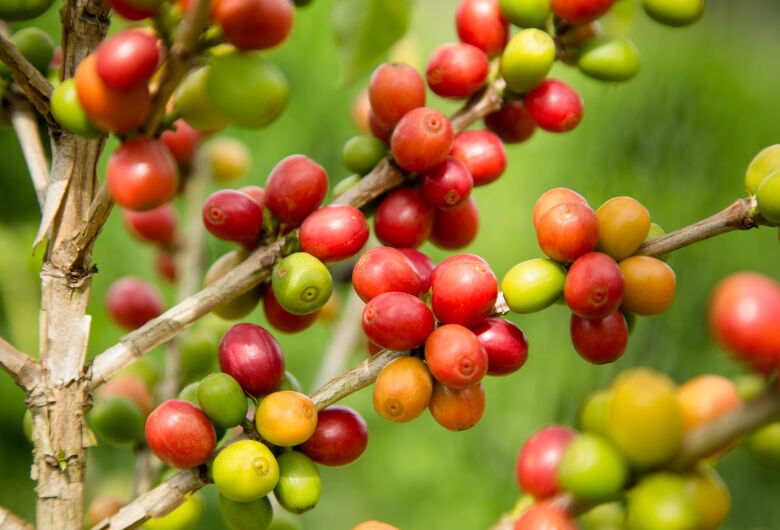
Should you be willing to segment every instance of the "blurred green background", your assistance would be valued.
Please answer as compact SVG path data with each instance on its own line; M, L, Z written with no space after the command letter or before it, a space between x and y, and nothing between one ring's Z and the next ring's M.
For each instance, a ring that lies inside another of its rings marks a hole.
M538 131L527 144L508 146L509 168L497 183L474 191L482 213L480 237L467 250L484 256L499 278L518 261L540 256L529 211L540 194L553 186L568 186L584 194L594 208L614 195L630 195L640 200L663 227L670 231L711 215L744 194L742 175L752 156L766 145L780 142L780 3L774 1L710 2L702 20L691 28L671 29L650 21L632 0L621 0L616 14L604 20L606 30L631 34L642 53L642 71L628 84L607 85L588 79L571 67L556 65L552 74L573 84L585 97L585 119L576 130L561 136ZM669 262L678 276L677 300L667 314L640 320L624 357L612 365L595 367L578 358L568 338L569 312L559 305L536 315L508 317L521 326L530 340L530 360L516 375L486 379L487 409L481 422L469 431L454 434L439 427L428 414L404 426L381 420L372 409L369 389L344 400L364 415L371 431L368 450L358 462L344 468L321 468L324 490L318 508L301 517L304 529L347 529L366 519L380 519L406 530L488 528L519 496L513 469L517 453L527 435L553 421L573 425L579 401L627 367L646 364L666 372L679 382L707 371L732 376L744 371L721 352L708 335L705 316L709 291L721 277L738 270L757 270L779 279L780 248L777 230L763 229L728 234L676 252ZM339 160L342 143L357 132L348 117L352 98L368 81L368 74L346 84L329 26L334 0L319 0L299 11L291 39L269 54L289 78L292 89L289 107L279 120L261 131L229 129L225 133L245 140L253 152L250 174L234 185L263 184L270 169L285 155L304 152L326 166L333 184L347 175ZM23 351L36 352L39 296L38 278L42 249L31 257L30 247L38 222L38 210L13 130L0 130L0 303L0 333ZM158 283L172 304L172 288L160 283L153 270L153 250L129 237L115 209L97 245L94 258L100 272L93 281L91 356L103 351L123 334L104 315L102 300L110 283L129 273ZM4 374L0 379L0 471L0 504L31 520L34 516L33 482L29 478L31 448L22 434L23 395ZM742 448L723 459L719 468L731 491L734 508L725 528L742 530L780 528L779 473L754 462ZM416 1L404 54L421 68L437 44L455 40L453 0ZM87 500L100 493L130 494L132 451L101 446L90 451ZM331 330L319 323L299 336L278 335L291 370L308 392ZM222 528L213 488L205 488L208 510L198 529ZM231 247L207 236L209 262ZM33 22L56 32L55 11ZM456 106L430 95L429 104L450 111ZM427 244L422 249L438 261L447 255ZM366 355L362 349L351 355L350 366ZM245 320L264 324L261 310Z

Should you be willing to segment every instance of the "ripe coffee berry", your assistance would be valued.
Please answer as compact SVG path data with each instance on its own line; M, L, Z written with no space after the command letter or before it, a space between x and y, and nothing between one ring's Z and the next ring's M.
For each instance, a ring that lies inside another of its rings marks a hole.
M503 49L508 39L509 30L508 23L501 14L498 4L498 0L461 0L456 10L456 27L458 35L461 41L475 46L483 51L490 57L498 55Z
M340 466L348 464L358 459L366 449L368 441L368 430L366 422L356 411L344 406L335 405L326 408L319 412L317 425L311 437L300 446L301 451L318 464L329 466Z
M167 130L162 133L159 140L166 146L180 167L187 167L191 164L194 154L202 139L202 133L191 127L182 119L179 119L174 122L172 130Z
M590 252L579 257L570 268L564 284L564 296L569 307L575 314L581 317L591 319L598 319L603 318L617 310L622 300L624 288L624 279L620 268L612 258L605 254L597 252Z
M302 250L327 263L344 260L358 253L367 241L369 234L369 226L362 212L356 208L346 205L329 205L314 212L305 219L301 226L299 233L299 240Z
M263 221L262 209L258 205L248 194L235 190L224 189L215 192L205 201L202 212L203 223L209 232L222 240L238 242L251 242L257 239L262 229Z
M220 367L222 371L232 376L240 384L244 391L256 397L264 396L278 389L284 377L285 363L281 348L275 338L267 331L261 327L250 323L242 323L234 326L223 335L218 347Z
M225 38L236 47L243 50L259 50L273 47L284 41L291 29L294 17L293 4L288 0L219 0L213 9L214 17L221 27Z
M503 173L506 167L507 161L505 148L500 138L491 132L482 130L469 130L458 135L454 138L450 154L451 156L463 162L471 175L475 186L485 185L498 179Z
M528 354L528 342L524 333L516 324L500 318L490 317L485 319L474 327L472 329L485 349L488 356L487 375L504 375L512 373L519 369L526 362Z
M384 418L397 423L406 423L416 418L427 408L432 394L433 382L430 372L424 363L416 357L404 356L393 361L382 369L374 384L373 401L374 407L378 414Z
M431 284L436 283L437 279L441 277L442 273L448 268L456 263L465 262L474 262L489 267L488 262L476 254L466 253L459 253L461 254L456 254L444 259L439 265L435 267L431 275Z
M433 229L430 236L430 240L435 246L445 249L460 249L470 244L476 237L479 227L479 213L476 202L473 196L469 196L464 202L448 210L437 210L435 215Z
M107 166L107 185L113 199L121 206L131 210L142 211L154 209L171 200L177 191L178 183L178 174L175 161L165 146L158 141L142 137L136 137L121 144L109 158Z
M388 292L403 292L416 295L420 292L420 276L412 262L400 251L391 247L377 247L368 250L359 258L353 270L352 281L355 291L364 302L368 302L377 295Z
M434 419L441 425L451 431L461 431L469 429L478 423L483 414L485 406L485 393L481 384L459 390L453 389L439 382L435 382L431 399L429 405L429 409Z
M420 283L418 295L421 296L429 291L431 284L432 273L436 266L432 259L425 254L415 249L409 248L402 248L397 249L404 254L412 263L417 271Z
M156 69L159 61L159 54L156 39L150 35L140 31L131 29L122 31L111 36L101 43L95 53L97 72L103 82L111 89L124 92L132 90L137 85L146 84Z
M498 294L498 285L495 275L487 265L472 261L465 261L451 264L433 280L431 304L435 316L441 323L453 323L468 327L473 327L490 314L495 304Z
M572 313L570 325L571 338L575 349L582 358L594 364L601 364L614 362L622 356L626 348L628 340L628 328L622 312L618 310L601 319L586 319Z
M421 172L429 170L443 162L449 153L453 139L452 127L447 117L437 110L421 107L412 110L403 116L394 129L391 139L391 148L393 157L400 167L409 171Z
M426 78L431 90L439 96L457 99L468 97L481 88L485 81L489 72L489 61L487 55L480 49L469 44L459 43L445 44L436 49L430 57L426 70Z
M488 357L484 347L475 334L469 329L457 324L445 324L436 329L428 338L425 344L425 359L434 378L438 381L454 389L464 389L477 385L487 372Z
M268 176L265 188L265 206L281 221L294 226L299 226L310 213L317 209L324 199L328 188L328 178L325 169L310 158L303 155L292 155L285 158L276 165Z
M319 315L319 311L303 315L297 315L289 312L281 306L274 295L270 281L265 287L263 294L263 305L264 313L269 324L275 329L284 333L297 333L307 328L316 320Z
M576 201L568 201L551 208L541 217L537 230L537 238L542 251L551 258L562 263L572 262L583 254L593 251L598 241L599 231L598 220L592 209L584 203Z
M152 210L140 212L129 210L122 210L124 223L132 233L138 237L149 242L167 245L172 243L175 235L176 223L176 211L170 203L165 204Z
M488 115L484 118L484 122L487 129L494 133L505 143L517 143L524 142L532 136L537 127L536 123L531 116L522 100L512 100L505 103L501 109Z
M569 514L564 510L554 505L550 504L541 503L532 506L519 517L515 523L513 530L577 530L579 527Z
M584 109L582 98L572 87L560 81L552 79L547 79L525 95L525 100L528 111L539 126L546 131L561 133L574 129L582 120Z
M538 231L540 218L550 209L562 203L571 201L580 202L587 205L586 199L578 193L568 188L553 188L542 194L535 204L532 212L534 228Z
M382 130L390 130L408 111L425 105L425 82L418 72L408 64L399 62L381 64L373 73L369 85L369 97L372 111L371 116L377 124L382 126ZM371 123L372 132L379 138L386 140L384 136L378 134L373 123Z
M163 304L161 296L156 289L149 284L138 278L132 277L125 277L113 283L107 292L105 301L108 314L117 324L129 330L137 329L150 320L159 316L163 311Z
M577 435L576 431L566 427L553 425L542 429L527 439L519 454L516 471L518 482L523 492L532 495L538 499L544 499L561 492L557 477L558 466L564 451L568 445Z
M473 186L473 179L467 168L461 161L449 156L442 164L424 173L421 178L421 192L426 202L438 208L443 209L451 208L463 202L469 195Z
M187 468L197 466L205 462L212 454L216 445L216 437L214 428L204 412L187 401L172 398L157 407L147 418L145 429L146 441L153 453L164 462L172 467Z
M369 114L369 128L372 135L376 138L386 143L389 143L394 126L384 126L376 117L373 109Z
M420 191L414 188L406 187L394 191L382 200L376 212L374 219L374 230L377 237L383 244L394 247L416 248L426 241L433 229L435 210L423 197Z
M363 329L370 341L383 348L399 351L411 350L422 345L434 329L435 322L432 313L424 302L412 294L397 292L387 292L374 297L364 308L362 319Z
M559 17L565 21L575 25L582 25L597 19L609 10L615 0L551 0L551 5L554 13Z

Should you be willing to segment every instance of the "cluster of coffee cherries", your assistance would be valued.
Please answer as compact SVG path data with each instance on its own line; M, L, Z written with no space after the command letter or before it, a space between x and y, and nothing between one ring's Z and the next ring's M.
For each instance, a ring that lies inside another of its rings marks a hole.
M519 263L509 270L502 280L501 287L505 301L512 312L529 313L543 309L562 298L572 311L570 329L573 346L583 358L595 364L612 362L621 357L626 348L630 329L634 323L635 315L650 316L665 312L672 305L676 288L676 275L662 259L634 254L644 241L663 235L663 229L651 222L648 210L632 197L621 196L610 199L594 211L580 194L567 188L556 188L544 193L534 205L533 218L540 247L549 258L536 258Z
M581 526L586 529L631 528L639 530L678 529L714 530L722 525L730 511L730 495L711 463L735 447L739 439L734 440L681 471L671 471L686 434L739 408L750 393L742 394L732 380L716 375L702 375L677 386L666 375L647 368L634 368L620 374L606 390L597 391L584 402L579 415L579 432L563 426L547 426L531 436L520 450L516 468L518 483L528 497L519 504L522 513L515 523L515 530L549 529L574 530L578 527L570 510L580 515ZM564 494L573 498L574 502L560 503Z

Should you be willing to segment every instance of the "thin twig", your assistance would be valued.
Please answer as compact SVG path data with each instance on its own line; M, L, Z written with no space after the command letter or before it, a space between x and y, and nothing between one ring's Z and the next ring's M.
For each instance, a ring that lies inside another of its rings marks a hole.
M321 363L315 376L313 385L316 389L343 371L344 364L357 345L363 333L361 333L361 315L365 304L351 287L348 291L347 298L343 305L343 309L329 343L323 355Z
M33 525L22 519L4 508L0 507L0 529L5 530L35 530Z
M0 337L0 368L11 376L20 387L28 392L36 386L40 379L40 367L36 361L31 357L19 351Z
M42 143L35 113L30 103L19 97L11 97L9 103L10 118L17 136L27 165L40 207L42 208L45 201L46 193L50 178L49 165Z
M14 80L37 110L53 128L59 129L59 125L51 112L50 99L53 92L53 86L21 53L9 38L0 31L0 59L9 69Z

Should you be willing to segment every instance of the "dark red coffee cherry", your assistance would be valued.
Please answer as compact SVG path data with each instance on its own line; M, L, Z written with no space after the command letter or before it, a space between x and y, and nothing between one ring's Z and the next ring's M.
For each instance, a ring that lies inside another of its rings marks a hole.
M265 287L263 294L263 305L264 313L269 324L276 330L286 333L297 333L307 328L316 320L319 315L319 310L305 315L297 315L289 312L282 308L273 293L270 281Z
M398 247L416 248L427 240L433 228L435 213L435 208L425 201L420 191L414 188L406 187L394 191L382 200L375 214L374 221L374 230L378 239L387 246Z
M175 256L168 250L163 248L158 248L155 257L155 268L158 274L165 280L171 283L175 282L177 277Z
M105 302L107 312L114 322L126 329L131 330L137 329L148 321L157 317L163 312L163 303L161 295L154 287L139 278L131 277L126 277L113 282L106 295Z
M448 266L433 280L431 304L435 316L441 323L453 323L472 328L489 315L493 309L498 295L498 285L495 275L487 265L474 261L461 261Z
M326 196L328 188L328 177L324 168L310 158L304 155L292 155L285 158L274 167L267 179L265 189L265 206L281 221L295 227L299 226L308 215L318 208Z
M425 359L431 374L437 381L455 389L463 389L477 385L486 373L488 361L487 353L475 334L470 330L460 325L454 324L445 324L436 329L429 337L425 345Z
M452 127L447 117L437 110L421 107L412 110L405 114L395 127L390 141L393 157L400 167L409 171L421 172L429 170L443 162L449 153L453 139Z
M498 179L503 173L506 167L507 161L505 148L500 138L491 132L483 130L468 130L454 137L450 155L464 163L472 177L475 186L485 185Z
M427 293L431 286L432 273L436 266L432 259L425 254L413 248L399 248L398 250L404 254L412 263L417 271L420 282L420 285L418 295L421 296L426 293Z
M194 154L202 139L203 134L199 131L191 127L182 119L177 119L173 125L173 129L164 131L160 136L160 140L168 149L180 167L189 167L192 162Z
M377 247L368 250L361 255L353 269L352 279L354 290L365 303L384 292L403 292L416 295L420 292L420 276L413 263L400 251L391 247Z
M614 259L607 255L599 252L589 252L576 259L567 273L564 285L564 296L568 306L578 316L590 319L598 319L603 318L617 310L622 301L624 289L624 280L622 271Z
M488 357L488 367L487 374L492 375L506 375L517 371L526 362L528 354L528 341L522 330L515 324L501 318L491 317L485 319L474 327L472 329L486 350Z
M173 243L176 227L176 212L171 203L167 203L155 209L141 212L123 209L122 212L124 222L130 232L141 239L146 241L163 245L168 245Z
M554 79L547 79L525 95L526 107L536 123L543 129L550 132L566 132L575 128L582 120L584 108L581 96L571 87L565 83Z
M285 362L281 348L275 338L267 331L261 327L250 323L242 323L231 327L221 338L218 349L220 367L222 371L232 376L241 386L244 391L256 397L264 396L278 390L284 378L285 368Z
M473 179L466 166L460 161L450 156L445 159L443 163L424 173L421 177L421 193L426 201L437 208L448 209L457 206L467 199L473 186Z
M158 4L150 3L152 5L144 6L140 3L133 2L129 0L107 0L107 2L115 12L125 19L134 21L152 17L157 13Z
M507 43L509 31L508 23L501 14L498 0L461 0L456 10L456 27L458 35L461 41L475 46L485 52L490 58L499 54Z
M442 45L434 51L428 62L426 70L426 79L431 90L439 96L456 99L468 97L483 86L489 72L489 60L484 51L472 45L463 43L451 43Z
M300 446L300 450L316 463L327 466L341 466L349 464L357 460L366 449L368 441L368 429L365 421L360 414L348 407L334 405L326 408L318 413L317 425L311 437Z
M530 138L536 129L537 125L527 109L525 103L521 100L512 100L504 104L500 110L486 116L484 120L486 128L496 134L504 143L518 143L523 142Z
M221 27L225 38L236 47L243 50L258 50L272 48L285 40L291 29L294 17L294 5L288 0L219 0L214 7L214 16Z
M329 205L314 212L307 217L302 224L299 233L299 240L302 250L314 256L324 262L334 262L346 259L358 253L366 243L369 235L369 226L362 212L356 208L346 205Z
M479 228L479 214L476 202L473 196L469 196L464 202L453 208L446 210L436 210L433 229L430 236L430 240L436 247L452 250L459 249L467 246L475 239Z
M423 301L411 294L399 292L388 292L376 296L365 306L362 317L363 330L371 342L383 348L399 351L411 350L422 345L434 329L435 322L431 311Z
M235 190L224 189L216 192L209 196L204 205L202 213L203 222L208 231L215 236L225 241L244 242L256 241L262 229L263 222L261 209L253 199L245 193Z
M421 75L411 66L402 62L394 62L381 64L373 73L369 85L369 95L373 116L378 122L386 128L392 128L405 114L414 109L425 105L425 83ZM385 139L378 135L377 137Z
M614 362L622 356L626 348L628 339L628 330L625 319L621 311L617 311L601 319L586 319L572 314L570 325L570 330L572 342L579 355L584 359L594 364L601 364Z

